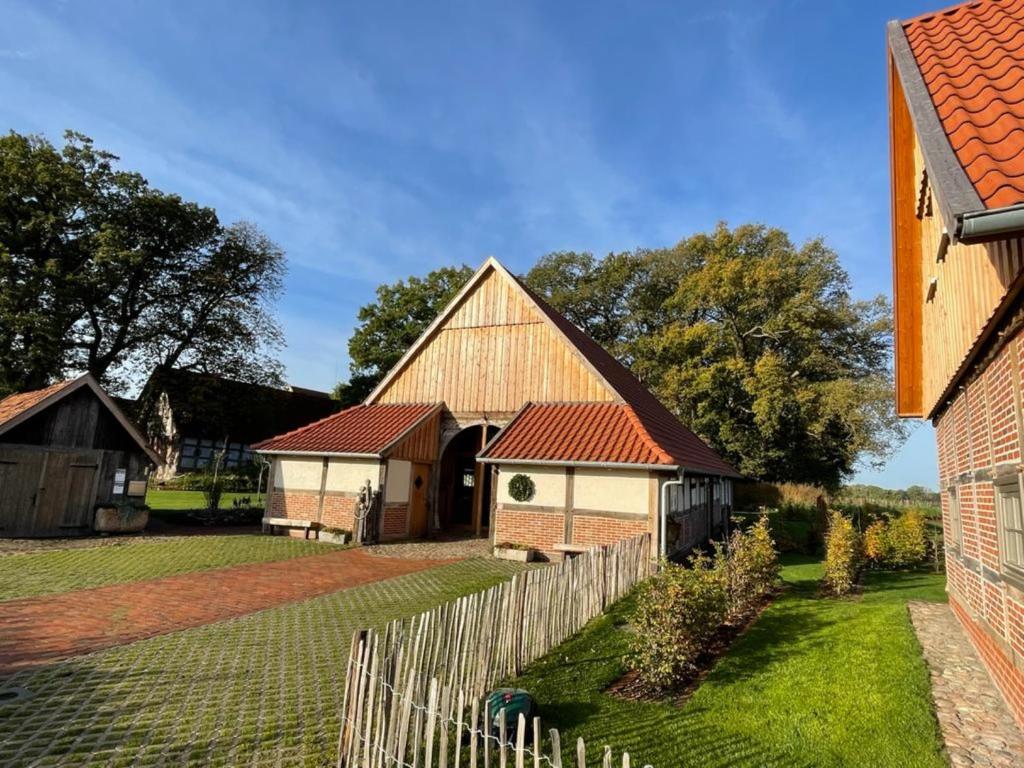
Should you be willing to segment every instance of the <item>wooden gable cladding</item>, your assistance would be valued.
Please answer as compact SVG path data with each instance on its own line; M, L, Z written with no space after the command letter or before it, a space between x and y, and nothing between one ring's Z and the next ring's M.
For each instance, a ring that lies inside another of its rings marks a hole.
M970 244L948 242L947 229L937 206L932 215L925 215L921 218L919 255L922 279L918 292L918 301L921 308L921 347L922 353L921 389L922 415L932 415L941 408L950 388L966 371L971 356L998 315L1018 291L1024 262L1024 240L1017 238ZM918 148L914 149L915 166L919 174L924 172L924 160ZM931 189L933 196L940 193Z
M616 401L616 395L594 374L577 351L571 347L512 279L492 266L462 299L373 397L371 402L444 402L453 414L512 414L528 401Z
M420 462L434 462L438 457L442 410L440 406L432 415L421 422L407 435L400 440L387 454L388 458Z
M1019 292L1024 259L1024 240L1015 238L983 243L953 243L948 235L955 223L942 220L943 205L926 205L928 199L941 200L942 190L933 187L928 176L921 144L894 69L890 66L890 99L896 395L898 415L909 417L934 417L970 366L971 358L1000 315Z

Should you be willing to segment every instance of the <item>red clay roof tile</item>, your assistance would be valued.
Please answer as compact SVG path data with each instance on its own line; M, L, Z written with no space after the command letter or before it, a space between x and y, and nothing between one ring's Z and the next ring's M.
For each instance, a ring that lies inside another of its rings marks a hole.
M281 452L333 453L379 455L396 440L438 408L438 404L381 404L355 406L290 432L253 445L254 450L270 453Z
M59 382L42 389L12 394L0 400L0 425L4 424L32 408L47 398L77 381L73 379Z
M681 466L717 474L735 475L735 471L695 437L680 426L673 440L664 431L660 440L654 438L632 406L624 403L543 403L526 405L520 413L495 439L479 457L491 461L527 461L570 463L605 463L662 466Z
M992 209L1024 202L1024 0L984 0L960 5L903 22L903 29L942 126L965 173L986 207Z

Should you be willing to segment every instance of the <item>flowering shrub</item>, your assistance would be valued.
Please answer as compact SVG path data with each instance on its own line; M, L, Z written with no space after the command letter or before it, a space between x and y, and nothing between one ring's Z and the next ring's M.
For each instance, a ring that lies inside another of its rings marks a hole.
M634 619L635 633L627 660L630 667L638 672L642 681L654 689L669 689L684 679L694 668L695 663L702 650L726 618L729 603L726 573L719 560L713 561L704 555L691 558L690 568L665 562L661 571L642 586Z
M748 616L774 588L778 578L779 570L777 551L771 534L767 515L762 514L757 523L746 532L736 529L731 535L727 554L720 566L726 569L729 600L729 613L731 618L738 619Z
M858 533L850 520L837 511L832 511L829 521L829 526L826 538L826 552L824 581L828 589L835 595L845 595L851 591L856 582L862 559L862 544Z

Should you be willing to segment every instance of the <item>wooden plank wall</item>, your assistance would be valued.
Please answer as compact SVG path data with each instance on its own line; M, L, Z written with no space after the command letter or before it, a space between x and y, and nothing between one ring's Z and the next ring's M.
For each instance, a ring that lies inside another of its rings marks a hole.
M923 352L923 409L925 414L931 412L993 315L1000 306L1024 267L1024 240L1017 238L990 243L966 245L961 243L950 245L942 261L937 261L944 225L937 205L932 205L930 214L926 211L923 216L921 258L924 278L919 299L922 305ZM919 175L924 173L923 156L915 147L915 164ZM932 300L927 300L928 284L936 279L936 288Z
M441 408L434 415L421 424L388 454L388 458L399 459L417 462L433 462L438 458L440 438L440 427L442 415Z
M391 382L376 398L377 402L445 402L451 413L512 413L528 401L548 402L567 401L613 401L615 397L552 328L536 309L506 277L492 270Z

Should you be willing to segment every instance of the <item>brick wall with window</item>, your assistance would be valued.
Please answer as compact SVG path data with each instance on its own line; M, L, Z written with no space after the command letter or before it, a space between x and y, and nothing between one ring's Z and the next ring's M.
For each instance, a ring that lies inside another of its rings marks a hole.
M969 382L935 420L950 602L1020 724L1024 727L1024 503L1024 478L1021 464L1024 415L1024 334L1016 333L975 370Z

